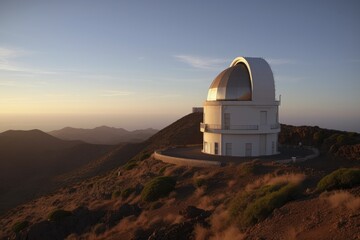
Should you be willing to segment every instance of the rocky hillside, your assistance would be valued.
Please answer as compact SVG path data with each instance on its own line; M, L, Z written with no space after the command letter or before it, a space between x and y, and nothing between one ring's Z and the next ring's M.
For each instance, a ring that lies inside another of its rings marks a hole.
M21 239L197 239L350 239L360 238L360 181L360 170L357 161L337 157L333 158L325 154L308 162L288 164L276 164L269 161L264 162L257 160L240 164L231 163L222 167L206 168L197 168L171 165L153 159L149 154L155 149L170 146L192 144L198 144L202 142L199 126L203 114L190 114L164 129L145 142L136 146L126 164L120 167L114 167L110 172L92 177L13 209L2 216L0 220L0 238ZM281 138L284 145L292 143L290 136L300 136L294 143L301 141L305 144L316 131L287 126ZM107 161L118 161L125 163L120 157L126 153L116 149L106 156Z
M296 145L300 143L300 142L304 145L318 147L322 154L329 155L333 157L345 158L355 160L360 160L360 134L353 132L347 132L334 130L324 129L318 127L304 126L294 126L281 124L281 131L279 135L279 144Z

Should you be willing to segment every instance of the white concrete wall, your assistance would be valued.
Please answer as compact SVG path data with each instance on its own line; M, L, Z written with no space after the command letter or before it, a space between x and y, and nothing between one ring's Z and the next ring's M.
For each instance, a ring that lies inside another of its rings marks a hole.
M205 106L204 109L204 123L209 124L216 124L221 125L222 122L221 121L222 116L221 105L216 105L218 106Z
M218 149L219 153L220 156L221 154L222 145L221 140L221 134L207 133L206 131L203 136L204 145L206 141L208 145L208 147L209 148L205 149L205 144L203 147L203 152L210 154L215 154L214 144L216 141L219 145Z
M260 125L260 112L262 111L266 111L267 113L267 123L268 125L278 123L276 122L277 108L279 106L228 106L224 105L223 108L223 114L226 113L230 113L231 118L230 123L231 121L231 125Z
M260 125L260 111L267 111L267 125L269 125L277 123L278 117L277 118L278 110L278 105L269 105L263 106L240 104L237 105L231 104L228 105L226 101L216 102L220 104L214 105L216 104L210 105L205 105L204 110L204 123L208 124L212 124L221 125L223 122L224 113L230 113L230 125Z
M252 145L252 151L251 155L254 156L260 156L260 135L228 135L222 134L222 152L224 156L226 153L226 143L232 143L232 155L235 156L245 156L246 147L246 143L251 143ZM272 143L274 140L274 154L276 154L277 145L277 134L266 134L266 151L265 155L273 155L272 148Z
M251 143L252 145L252 156L257 156L259 153L258 148L259 150L259 136L257 135L223 135L222 140L223 138L223 152L225 156L225 149L226 143L232 143L232 156L245 156L245 149L246 143Z
M222 101L217 104L205 105L204 110L204 123L209 124L221 125L223 121L222 119L225 113L230 113L230 125L259 125L259 130L251 131L241 134L231 134L226 130L221 130L218 133L204 132L204 142L207 142L207 149L203 148L204 153L214 154L215 152L214 146L216 141L218 144L218 155L226 155L226 143L232 143L232 156L245 156L246 143L252 143L252 156L260 156L260 135L266 135L266 150L264 155L269 155L276 154L277 146L278 142L277 137L280 129L270 129L270 125L277 123L277 112L278 105L273 105L261 106L241 104L242 103L235 104L227 103L226 101ZM260 111L267 111L267 122L263 128L260 123ZM274 142L274 151L273 153L272 142Z

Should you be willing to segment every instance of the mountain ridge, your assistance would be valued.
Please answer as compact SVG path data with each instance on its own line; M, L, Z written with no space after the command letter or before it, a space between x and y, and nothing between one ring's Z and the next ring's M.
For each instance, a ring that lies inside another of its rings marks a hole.
M98 127L92 128L82 128L66 127L61 129L48 132L52 136L65 140L80 140L88 143L99 144L109 144L114 145L125 142L141 142L147 139L157 132L158 130L151 128L141 129L130 131L123 128L108 127L103 125Z

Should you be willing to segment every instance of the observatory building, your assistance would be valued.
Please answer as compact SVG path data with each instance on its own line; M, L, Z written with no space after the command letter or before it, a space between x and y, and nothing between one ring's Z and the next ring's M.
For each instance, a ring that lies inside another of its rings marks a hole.
M278 134L280 131L280 125L278 119L279 114L278 109L280 102L275 99L275 88L273 74L269 65L263 58L238 57L231 63L230 67L221 72L213 81L208 91L207 99L204 105L204 117L199 129L203 132L203 152L209 154L231 156L261 156L277 154Z

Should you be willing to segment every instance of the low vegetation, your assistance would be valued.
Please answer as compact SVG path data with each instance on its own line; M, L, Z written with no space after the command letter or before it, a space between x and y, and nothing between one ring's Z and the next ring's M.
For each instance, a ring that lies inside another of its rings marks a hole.
M122 191L121 190L121 195L122 199L126 199L136 190L133 188L128 188L126 189Z
M341 168L327 175L320 180L317 185L317 190L320 191L339 189L350 188L359 184L360 184L360 169L350 168Z
M64 210L60 209L56 209L58 210L55 210L49 214L48 219L49 221L53 221L57 222L62 220L66 218L67 217L71 216L73 214L69 211Z
M159 175L160 173L161 175L164 174L165 171L168 166L169 165L164 165L166 166L161 167L159 171Z
M106 225L103 223L99 223L95 225L94 229L94 233L97 235L99 235L105 232L106 230Z
M252 162L248 163L245 163L241 164L240 168L239 169L238 175L239 177L243 177L247 175L254 174L256 170L256 163Z
M276 208L280 207L293 198L296 193L298 189L298 185L291 183L281 184L267 185L253 191L249 192L244 192L238 195L230 204L229 210L230 214L231 220L235 222L239 227L244 228L253 225L266 218Z
M114 199L118 198L121 194L121 191L119 190L117 190L113 192L111 198Z
M141 152L138 157L138 160L141 161L142 161L150 157L151 155L151 153L149 152Z
M22 221L15 223L12 228L12 229L14 233L18 233L22 230L29 226L29 222L27 221Z
M208 183L207 179L206 179L202 177L198 177L194 179L194 186L197 188L199 188L207 185Z
M149 202L158 200L159 198L167 196L170 192L174 190L176 184L176 180L172 177L165 176L161 176L153 179L145 185L143 191L142 189L141 196L142 200Z
M130 161L128 162L123 166L124 170L130 170L136 167L137 165L138 164L134 161Z

